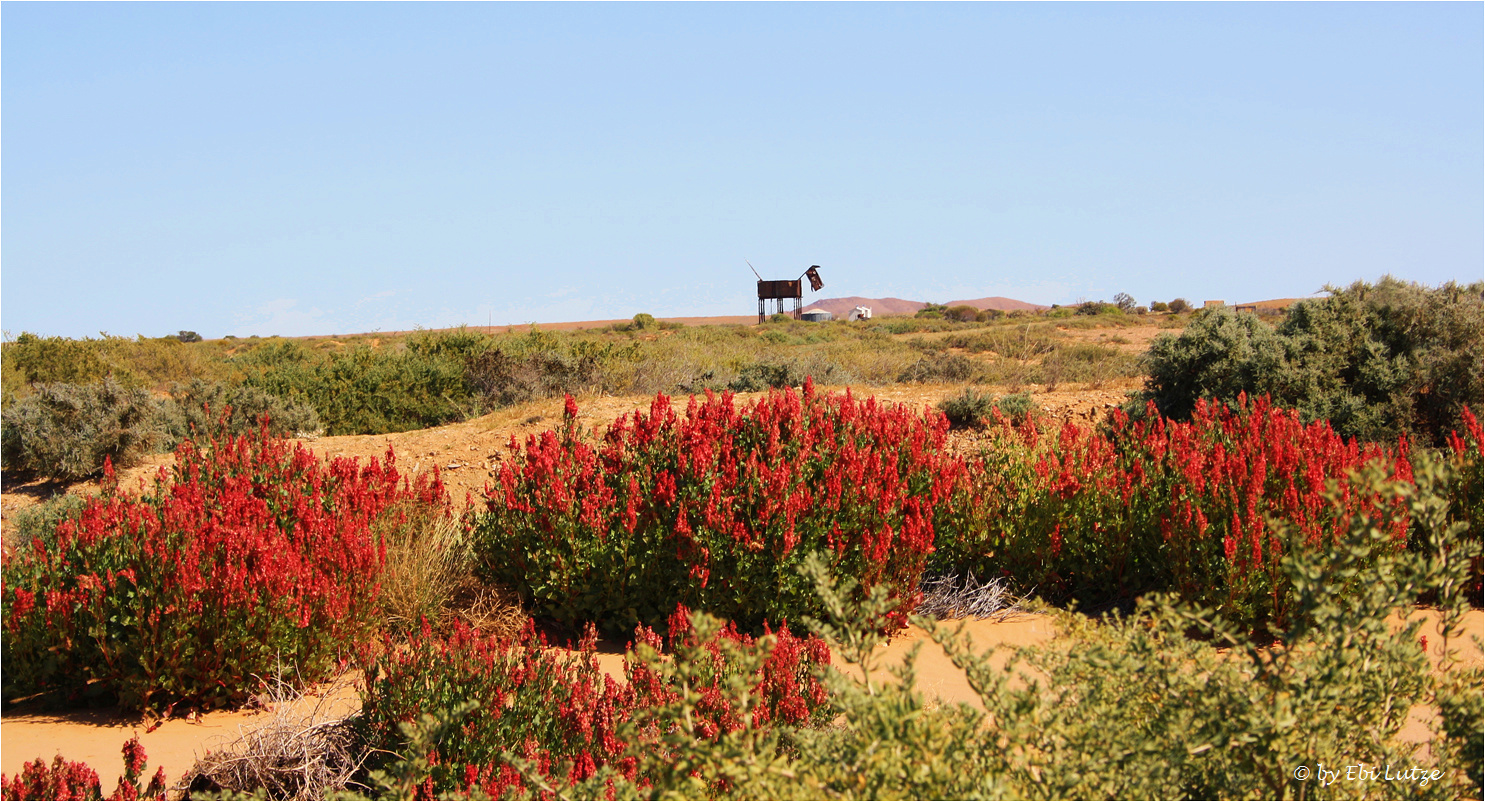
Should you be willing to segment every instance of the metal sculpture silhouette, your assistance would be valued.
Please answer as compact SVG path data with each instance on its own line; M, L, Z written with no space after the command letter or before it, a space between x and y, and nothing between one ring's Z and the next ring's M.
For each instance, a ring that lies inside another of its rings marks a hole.
M802 306L802 279L808 278L813 291L819 291L824 285L818 273L818 265L811 266L801 277L793 280L763 280L751 263L747 262L758 279L757 288L759 323L763 323L768 315L767 309L769 301L773 301L775 314L788 314L796 319L800 318Z

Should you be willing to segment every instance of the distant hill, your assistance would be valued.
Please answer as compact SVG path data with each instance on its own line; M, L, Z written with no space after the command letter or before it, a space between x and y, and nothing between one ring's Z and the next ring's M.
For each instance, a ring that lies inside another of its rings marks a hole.
M912 314L924 307L924 302L906 300L898 298L879 298L875 299L856 296L824 299L804 305L806 309L818 308L830 312L838 318L843 317L858 305L870 307L875 315Z
M837 317L843 317L858 305L871 308L876 316L907 314L915 313L926 305L924 301L913 301L897 298L866 298L858 296L824 299L812 303L806 304L805 308L819 308L830 312ZM1049 307L1003 297L989 297L973 300L957 300L946 303L950 306L969 305L981 310L994 309L1003 311L1022 310L1043 310Z
M1271 309L1286 309L1301 300L1308 300L1300 298L1287 298L1285 299L1276 299L1239 304L1233 305L1240 307L1251 307Z
M996 296L970 300L959 300L947 302L945 305L950 307L964 305L972 306L978 309L985 310L1016 311L1014 310L1034 311L1047 310L1048 306L1030 303L1004 297Z

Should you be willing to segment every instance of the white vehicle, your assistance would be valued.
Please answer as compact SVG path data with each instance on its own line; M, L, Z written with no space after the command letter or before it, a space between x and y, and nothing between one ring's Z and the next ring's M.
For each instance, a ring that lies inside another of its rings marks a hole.
M872 319L872 308L863 306L858 306L848 313L847 321L866 320Z

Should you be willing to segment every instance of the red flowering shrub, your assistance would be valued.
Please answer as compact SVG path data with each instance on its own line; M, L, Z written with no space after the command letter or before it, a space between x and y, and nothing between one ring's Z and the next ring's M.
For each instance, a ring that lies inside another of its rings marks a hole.
M1288 609L1286 581L1279 567L1284 548L1268 524L1269 517L1293 522L1308 548L1321 549L1345 531L1351 517L1375 506L1388 511L1397 549L1406 547L1409 523L1403 499L1367 497L1347 490L1346 476L1366 464L1381 463L1393 479L1411 481L1410 444L1405 438L1395 447L1345 440L1323 422L1303 424L1295 411L1274 409L1267 400L1242 398L1235 410L1199 401L1190 423L1165 420L1153 411L1139 422L1116 412L1107 433L1066 424L1054 435L1040 431L1034 420L1015 428L1003 422L992 445L974 465L977 524L965 530L963 540L940 540L941 557L947 564L1006 574L1048 598L1074 598L1094 603L1129 597L1151 590L1175 590L1192 601L1223 606L1227 613L1258 626L1271 619L1282 623ZM1328 483L1339 483L1345 491L1339 510L1321 496ZM1478 477L1478 433L1473 452L1462 446L1455 453L1473 453Z
M20 775L10 778L0 775L0 800L103 800L99 775L85 763L67 761L59 754L49 767L41 758L25 764ZM158 768L148 785L141 788L139 782L147 760L145 751L136 737L127 741L122 749L125 771L109 800L165 799L166 779L163 768Z
M535 792L517 770L499 757L505 750L531 763L547 784L565 788L592 777L601 767L609 764L631 781L639 781L631 746L622 736L628 722L642 720L646 711L676 700L679 689L669 680L632 656L626 658L626 683L617 682L600 670L594 653L595 629L575 653L553 648L530 626L513 641L486 636L459 624L447 638L438 638L427 627L404 647L389 643L386 652L366 665L367 686L359 725L367 744L383 751L388 761L410 747L399 725L455 709L472 700L480 706L446 733L427 759L429 775L415 780L424 796L452 793L495 798ZM694 735L705 740L746 725L765 728L774 722L817 723L827 710L827 694L814 675L814 668L829 664L829 652L818 638L797 638L784 626L763 645L728 625L719 636L747 649L768 648L768 659L752 679L752 710L737 710L724 692L725 683L737 673L714 642L695 643L684 608L671 617L670 647L694 646L710 657L702 666L701 701L693 717ZM665 651L665 639L642 627L636 637L653 649ZM645 748L655 748L658 733L640 730Z
M282 662L306 682L320 679L371 629L383 552L370 533L371 522L400 499L436 503L444 494L436 479L410 486L397 473L392 456L363 465L343 459L324 466L311 452L260 432L248 437L224 436L204 446L182 444L171 474L162 471L149 494L135 497L120 492L111 478L76 519L59 524L54 545L39 540L19 548L4 564L0 614L4 629L3 677L5 698L44 693L58 701L79 701L86 697L115 697L124 708L162 710L179 703L208 707L238 703Z
M1445 452L1455 467L1452 486L1447 488L1447 494L1451 502L1451 521L1463 521L1467 526L1463 540L1472 550L1470 580L1467 590L1478 601L1485 586L1482 580L1482 549L1485 545L1485 491L1485 439L1480 421L1466 406L1461 414L1465 429L1464 436L1452 431L1447 438Z
M807 381L803 393L776 390L738 410L731 394L691 399L682 418L665 395L656 396L648 414L622 415L595 444L580 437L570 397L564 430L530 437L523 447L515 441L475 529L476 547L485 577L513 587L535 603L536 611L570 625L593 622L621 632L639 622L657 625L679 603L749 627L820 613L818 598L797 570L805 555L818 551L828 556L834 571L859 581L858 593L883 584L909 609L916 602L918 580L933 550L934 532L962 510L964 464L946 451L947 422L939 413L916 414L905 407L817 393Z

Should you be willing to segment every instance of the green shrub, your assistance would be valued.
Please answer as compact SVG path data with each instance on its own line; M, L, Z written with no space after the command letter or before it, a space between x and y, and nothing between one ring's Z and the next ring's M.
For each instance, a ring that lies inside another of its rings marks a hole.
M269 342L233 360L246 375L243 382L275 396L313 406L328 435L385 433L437 426L464 419L480 410L481 400L471 386L458 335L433 335L404 351L359 346L331 354L316 353L293 341ZM483 335L467 334L469 340Z
M479 355L469 366L467 372L470 384L493 406L508 406L586 389L600 382L600 364L595 356L577 356L554 349L547 349L516 355L497 348Z
M647 313L637 313L632 320L632 325L633 329L642 331L655 327L655 318L651 315Z
M739 371L738 377L728 384L728 389L737 392L757 392L770 389L802 386L807 378L797 363L791 361L786 363L772 363L756 362L743 366Z
M1164 416L1183 420L1189 418L1199 399L1235 399L1240 393L1263 394L1273 376L1285 368L1284 341L1267 325L1254 316L1241 314L1223 308L1200 312L1180 336L1162 335L1153 341L1144 361L1149 373L1145 391L1130 403L1131 412L1141 410L1147 401L1152 401Z
M24 545L39 541L48 548L55 544L57 526L65 521L76 521L86 505L86 498L77 494L63 493L31 507L20 510L13 514L10 523L10 538L12 542Z
M1274 389L1274 396L1300 409L1309 418L1331 420L1338 430L1367 439L1391 439L1402 433L1414 434L1441 446L1450 431L1460 429L1462 408L1485 409L1485 322L1485 284L1478 282L1464 287L1449 282L1434 289L1386 277L1373 286L1360 281L1344 289L1332 288L1329 299L1299 301L1275 331L1285 339L1289 369Z
M1166 302L1160 301L1156 301L1149 306L1149 310L1152 312L1162 313L1170 311L1170 307Z
M938 403L938 409L944 413L952 428L978 428L983 426L996 410L1012 422L1019 423L1025 420L1035 406L1029 393L1021 393L1006 395L997 400L993 393L981 393L973 388L966 388L959 396L948 398Z
M164 406L142 390L124 388L109 377L100 383L83 386L59 383L37 385L33 394L15 402L0 421L0 434L5 469L63 480L73 480L98 475L107 459L120 468L133 464L139 457L169 443Z
M1297 408L1309 420L1328 420L1342 435L1380 441L1411 433L1434 445L1442 445L1450 431L1460 429L1464 407L1485 408L1482 301L1485 285L1426 287L1386 277L1375 285L1359 282L1345 289L1332 289L1330 298L1298 302L1275 330L1252 315L1204 309L1179 337L1162 336L1153 343L1146 360L1149 374L1143 393L1135 400L1134 410L1151 400L1167 416L1185 418L1201 397L1230 403L1241 393L1270 395L1281 405Z
M969 383L982 378L984 374L983 368L973 360L960 354L935 353L919 359L902 371L897 377L897 381L907 383Z
M1003 395L995 404L996 408L1007 420L1016 425L1024 423L1033 413L1036 408L1035 404L1030 393L1026 392Z
M914 317L921 319L931 319L935 320L944 318L948 316L949 308L945 305L928 302L915 313Z
M1168 309L1171 313L1180 314L1191 310L1190 304L1183 298L1177 298L1169 302Z
M971 387L966 389L958 396L944 399L937 406L949 422L951 429L978 428L989 415L994 407L995 400L993 393L982 393Z
M12 341L4 344L4 361L17 372L22 381L29 383L60 383L78 385L99 382L110 371L95 340L76 340L60 337L42 337L26 332Z
M418 356L431 358L442 357L452 357L463 360L472 359L492 347L494 338L482 333L462 327L441 331L420 331L408 336L405 341L407 351Z
M171 401L166 410L172 446L187 438L219 431L222 424L230 434L242 435L258 429L266 416L269 433L278 436L317 435L322 429L315 408L303 402L286 400L251 385L232 385L198 379L172 388Z

